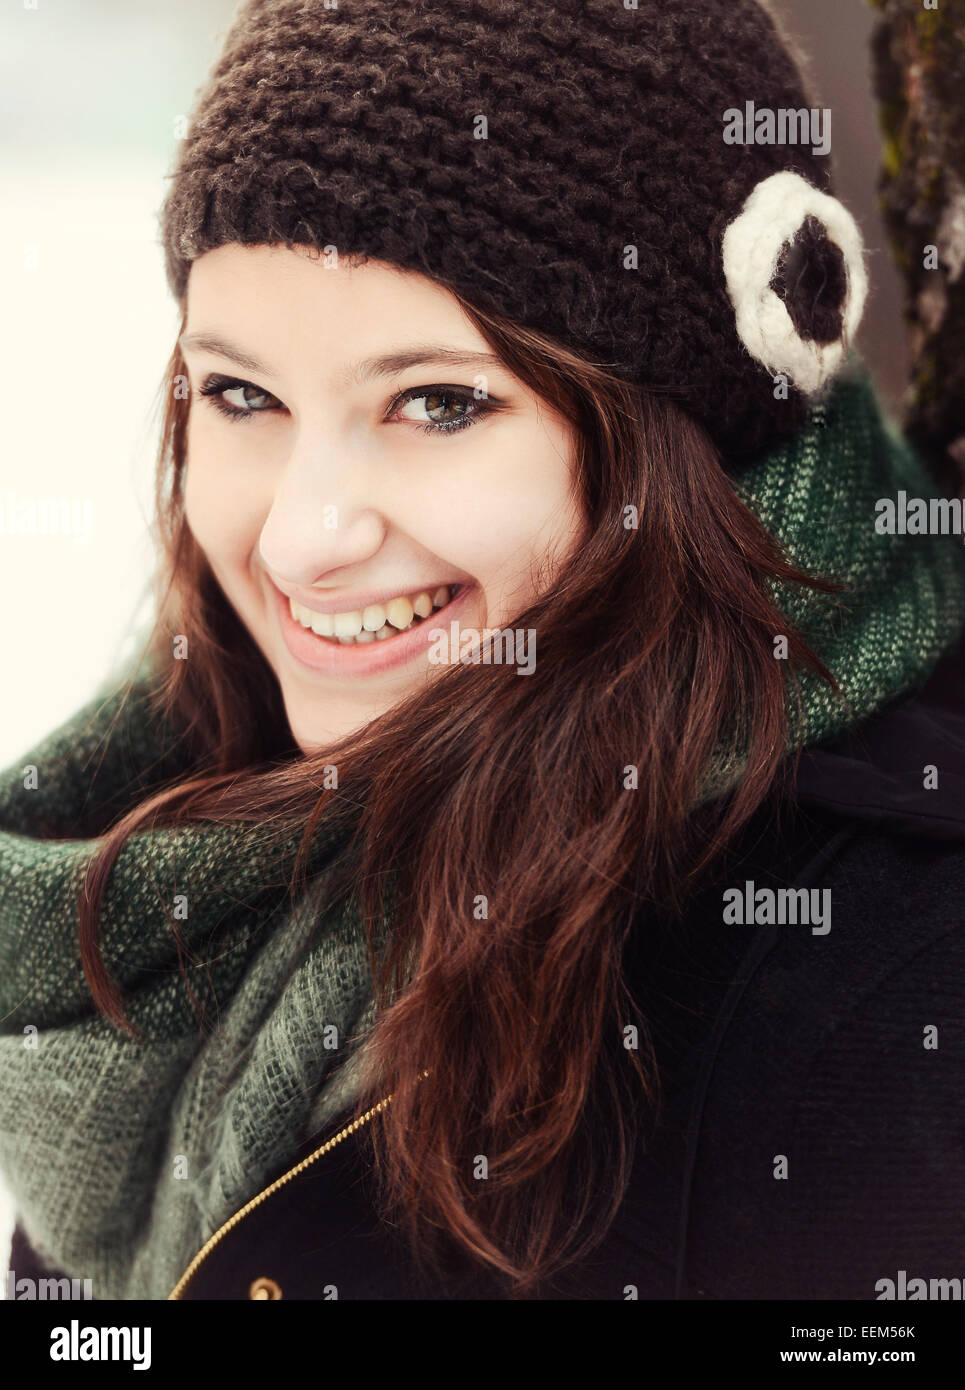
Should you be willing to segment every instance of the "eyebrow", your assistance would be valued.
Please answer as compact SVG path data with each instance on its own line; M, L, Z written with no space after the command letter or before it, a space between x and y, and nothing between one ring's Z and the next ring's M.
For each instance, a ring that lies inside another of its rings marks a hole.
M435 363L444 363L450 366L502 366L500 359L492 353L476 352L433 344L422 344L350 363L339 375L336 381L337 387L344 387L354 382L360 385L377 378L394 376L410 367ZM210 333L197 332L183 335L178 341L181 348L192 348L206 351L222 356L251 371L267 376L279 376L271 367L226 341Z

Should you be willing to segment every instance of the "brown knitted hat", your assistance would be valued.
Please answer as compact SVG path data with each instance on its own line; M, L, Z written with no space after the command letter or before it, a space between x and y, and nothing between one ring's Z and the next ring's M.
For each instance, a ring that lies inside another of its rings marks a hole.
M848 211L831 195L826 114L811 106L794 62L758 0L333 0L246 0L196 104L160 217L170 289L181 299L192 260L222 243L308 245L368 256L423 273L477 304L564 341L636 383L673 398L704 423L728 460L747 458L799 429L807 402L836 371L859 319L867 286L860 235Z

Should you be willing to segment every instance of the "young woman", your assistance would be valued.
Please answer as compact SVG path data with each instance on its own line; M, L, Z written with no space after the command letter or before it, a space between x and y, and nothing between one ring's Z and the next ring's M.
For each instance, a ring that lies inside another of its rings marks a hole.
M242 8L195 112L162 214L169 280L184 314L169 370L158 483L158 608L142 660L4 775L1 788L0 1165L19 1209L12 1267L90 1279L98 1298L882 1297L881 1281L955 1273L964 1207L955 1102L964 1076L960 1027L963 734L953 706L965 589L961 544L941 532L927 473L879 411L873 387L849 350L867 288L859 232L831 186L796 66L766 12L751 0L658 4L565 3L252 0Z

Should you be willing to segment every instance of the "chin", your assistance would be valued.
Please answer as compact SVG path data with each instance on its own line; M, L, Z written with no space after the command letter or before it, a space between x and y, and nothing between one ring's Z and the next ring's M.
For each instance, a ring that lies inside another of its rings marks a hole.
M323 751L345 737L358 733L383 712L381 708L360 716L357 710L353 713L347 711L335 713L326 723L320 719L318 713L318 699L314 711L305 709L305 718L299 718L290 711L288 717L293 739L306 757Z

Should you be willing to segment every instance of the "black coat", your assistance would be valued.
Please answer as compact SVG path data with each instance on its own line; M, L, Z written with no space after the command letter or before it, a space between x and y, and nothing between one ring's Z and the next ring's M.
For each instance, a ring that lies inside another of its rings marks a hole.
M641 1145L622 1209L602 1246L544 1291L555 1298L644 1299L877 1299L890 1281L964 1278L965 1269L965 643L938 668L920 697L898 702L852 735L804 754L788 815L760 813L682 926L633 934L626 969L652 1028L664 1099L660 1122L648 1145ZM325 1299L495 1298L503 1295L491 1277L454 1258L448 1277L420 1286L398 1236L376 1220L356 1137L348 1137L246 1215L206 1257L182 1294L185 1299ZM742 925L724 921L723 890L754 886L830 889L830 931L807 925ZM33 1253L17 1230L10 1264L20 1274L36 1273ZM297 1157L305 1157L352 1118L345 1114L304 1144Z

